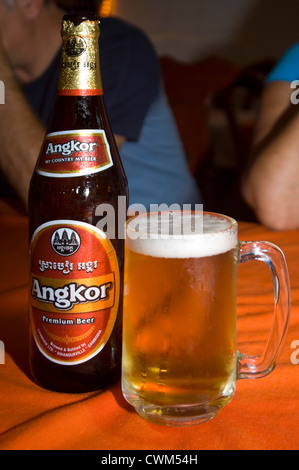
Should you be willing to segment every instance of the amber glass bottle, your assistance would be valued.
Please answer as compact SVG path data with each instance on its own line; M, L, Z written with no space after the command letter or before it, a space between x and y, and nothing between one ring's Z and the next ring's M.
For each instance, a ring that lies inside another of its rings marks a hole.
M30 346L29 356L31 371L34 379L39 385L52 390L64 392L80 392L103 389L118 379L120 371L124 242L121 228L117 225L125 218L117 212L121 208L125 212L128 196L127 181L103 103L98 44L100 28L98 18L66 15L62 23L62 59L57 94L50 121L30 185L29 197L30 253L31 272L30 287ZM108 233L116 235L108 238Z

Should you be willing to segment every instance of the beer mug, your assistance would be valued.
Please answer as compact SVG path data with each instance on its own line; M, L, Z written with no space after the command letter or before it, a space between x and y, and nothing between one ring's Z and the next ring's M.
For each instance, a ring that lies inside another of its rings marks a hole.
M122 387L124 397L135 409L139 415L152 422L175 426L201 423L214 418L224 406L232 400L238 379L264 377L273 370L285 340L289 319L290 292L288 272L284 256L279 248L269 242L239 242L237 222L227 216L204 212L168 212L143 214L129 220L126 225L125 276L123 331ZM269 266L273 281L275 304L274 321L267 345L261 356L248 357L238 352L236 345L237 264L251 260L261 260Z

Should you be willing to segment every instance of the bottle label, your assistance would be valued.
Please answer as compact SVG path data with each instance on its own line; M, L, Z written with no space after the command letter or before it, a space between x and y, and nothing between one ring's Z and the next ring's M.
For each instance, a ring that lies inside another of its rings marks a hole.
M58 364L69 365L79 364L89 360L101 351L110 337L117 315L120 291L119 270L116 252L110 241L102 231L95 227L83 222L64 220L59 220L46 223L40 226L33 235L30 249L31 269L31 284L30 311L31 327L36 344L41 353L50 360Z
M63 177L78 176L95 173L105 170L113 165L109 144L104 130L78 130L74 131L66 131L50 133L45 138L41 151L38 163L36 170L39 174L50 177Z

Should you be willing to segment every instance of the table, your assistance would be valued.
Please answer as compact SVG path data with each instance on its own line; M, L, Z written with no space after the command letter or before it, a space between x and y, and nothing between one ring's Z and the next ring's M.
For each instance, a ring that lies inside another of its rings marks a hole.
M27 346L27 308L28 296L27 289L28 269L27 246L27 218L5 201L0 200L0 337L5 347L5 363L0 364L0 449L5 450L115 450L174 450L182 452L193 450L244 450L277 449L290 450L299 448L299 247L299 231L281 232L272 232L257 224L240 223L240 240L267 240L277 244L285 252L290 274L292 290L292 303L290 327L286 343L278 365L272 374L263 379L238 381L235 398L215 419L204 424L181 428L164 427L142 420L123 399L119 382L106 391L81 394L64 394L47 391L34 384L29 377ZM264 264L252 262L239 266L238 295L238 335L239 349L244 353L257 351L266 340L272 318L273 296L270 275Z

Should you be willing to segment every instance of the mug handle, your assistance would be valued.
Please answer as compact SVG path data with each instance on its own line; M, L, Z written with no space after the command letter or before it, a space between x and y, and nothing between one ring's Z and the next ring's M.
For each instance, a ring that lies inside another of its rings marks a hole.
M289 324L290 304L290 283L288 270L283 252L275 245L269 242L253 242L240 242L239 249L239 263L256 260L261 261L267 264L270 270L272 278L274 290L274 317L271 331L264 352L259 356L250 356L244 355L238 352L238 370L237 379L261 378L266 376L273 371L285 342Z

